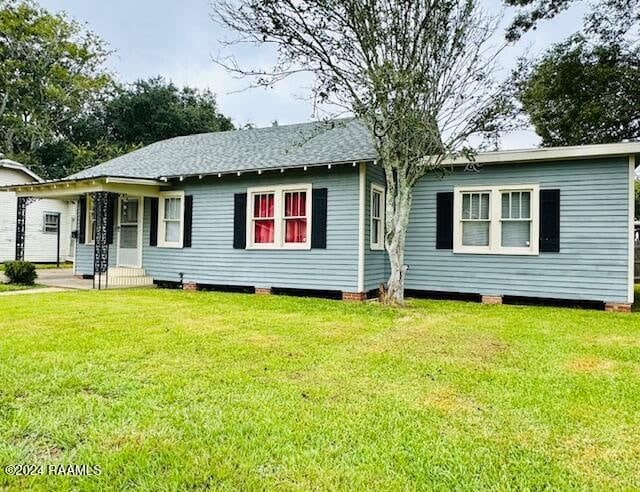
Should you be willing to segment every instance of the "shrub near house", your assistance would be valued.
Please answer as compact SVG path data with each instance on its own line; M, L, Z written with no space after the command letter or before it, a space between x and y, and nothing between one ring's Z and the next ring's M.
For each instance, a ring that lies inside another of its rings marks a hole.
M33 285L37 275L36 269L34 264L26 261L8 261L4 265L5 274L9 280L9 283L13 284L28 285Z

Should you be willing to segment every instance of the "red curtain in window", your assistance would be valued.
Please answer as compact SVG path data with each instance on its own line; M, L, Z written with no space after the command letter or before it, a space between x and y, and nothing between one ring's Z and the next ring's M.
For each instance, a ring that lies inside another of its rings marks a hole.
M274 243L274 220L255 220L255 243Z
M285 194L285 217L302 217L306 216L306 192L289 192Z
M255 220L254 225L254 238L255 243L273 243L274 241L275 222L273 218L274 216L274 194L261 194L254 196L254 218L263 220Z
M260 194L254 196L254 218L273 218L274 214L274 194Z
M306 207L306 192L290 192L285 194L285 242L290 243L302 243L306 242L307 230Z

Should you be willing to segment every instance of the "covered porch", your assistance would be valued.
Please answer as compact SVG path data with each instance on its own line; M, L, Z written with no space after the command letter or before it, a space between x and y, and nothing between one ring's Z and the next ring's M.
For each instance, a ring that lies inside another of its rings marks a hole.
M16 192L17 198L15 259L24 260L26 221L26 210L30 203L42 198L52 198L73 200L78 202L77 227L72 233L76 240L73 274L78 277L92 280L91 286L97 289L153 285L153 279L146 276L143 266L143 238L145 197L157 198L162 187L166 187L167 183L157 180L107 176L98 178L63 180L8 186L4 190ZM78 262L84 262L82 269L78 268Z

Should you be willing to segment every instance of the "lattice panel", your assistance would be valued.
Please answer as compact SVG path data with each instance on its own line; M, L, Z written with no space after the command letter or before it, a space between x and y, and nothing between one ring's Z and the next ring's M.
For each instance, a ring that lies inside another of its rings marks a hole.
M29 204L37 201L37 198L29 197L18 197L17 202L16 228L15 251L15 259L23 262L25 255L25 247L26 225L26 209Z
M99 289L107 287L108 281L108 276L107 276L109 260L109 250L107 230L108 224L108 204L110 197L110 193L106 192L97 192L92 195L93 200L95 227L94 254L94 285ZM104 276L104 285L102 281Z

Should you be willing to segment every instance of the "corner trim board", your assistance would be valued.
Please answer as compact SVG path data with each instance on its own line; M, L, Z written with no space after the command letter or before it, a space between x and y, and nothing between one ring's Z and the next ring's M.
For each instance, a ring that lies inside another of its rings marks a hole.
M634 299L634 226L634 215L635 191L634 187L635 183L635 168L636 166L635 155L629 155L629 185L628 208L629 232L628 255L628 302L633 305Z
M358 170L359 182L358 221L358 260L357 283L357 292L364 292L364 280L365 258L365 216L366 184L366 168L364 162L360 162Z

